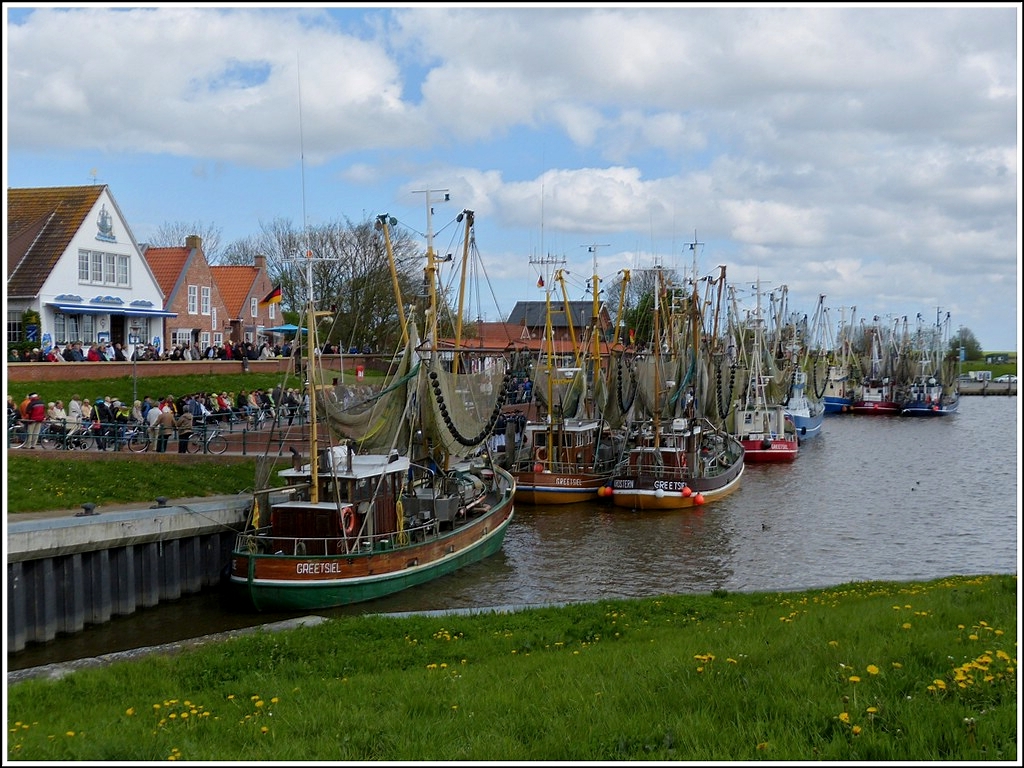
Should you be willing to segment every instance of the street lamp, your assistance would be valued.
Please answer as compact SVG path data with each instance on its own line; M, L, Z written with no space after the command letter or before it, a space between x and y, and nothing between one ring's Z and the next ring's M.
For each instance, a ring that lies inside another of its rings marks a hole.
M132 367L133 389L133 408L137 397L137 360L138 352L137 348L140 334L142 329L138 326L131 326L130 331L131 335L129 340L132 342Z

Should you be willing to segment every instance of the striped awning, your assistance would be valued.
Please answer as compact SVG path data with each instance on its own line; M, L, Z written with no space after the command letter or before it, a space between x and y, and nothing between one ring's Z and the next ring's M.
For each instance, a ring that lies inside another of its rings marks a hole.
M177 317L177 313L158 309L132 307L71 304L51 302L47 304L60 312L66 314L120 315L140 317Z

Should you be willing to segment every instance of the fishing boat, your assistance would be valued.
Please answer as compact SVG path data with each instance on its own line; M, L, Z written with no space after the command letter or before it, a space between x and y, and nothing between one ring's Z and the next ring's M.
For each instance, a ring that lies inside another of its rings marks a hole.
M895 327L886 335L875 316L875 325L869 330L869 341L870 355L868 365L864 367L868 372L861 382L859 397L851 406L851 413L862 415L899 415L902 409L902 402L899 393L897 374L899 362L899 349L894 345Z
M293 446L293 465L278 474L287 484L282 488L261 488L254 494L251 523L236 538L231 555L229 585L246 604L260 611L316 610L371 600L434 580L499 552L514 512L515 479L492 459L485 445L507 391L507 377L494 379L494 371L472 377L453 368L436 349L436 297L431 289L430 308L424 315L424 342L412 318L405 326L405 347L393 378L370 400L353 404L329 386L320 384L312 365L307 375L310 410L309 439L306 456ZM307 292L308 361L315 361L317 319L319 315L313 295L312 254L307 250L305 265ZM428 236L426 275L431 287L436 279L436 259ZM387 243L387 216L377 218Z
M694 277L692 295L670 289L660 266L656 269L653 331L650 351L634 360L633 374L637 387L632 408L638 410L639 429L610 486L612 503L617 507L640 511L680 510L699 506L724 498L739 488L744 470L744 448L728 432L712 421L710 411L713 402L708 385L708 350L704 350L703 303L698 291L698 280ZM722 266L719 286L724 284L726 270ZM663 307L666 321L662 332Z
M948 353L950 314L942 321L937 311L936 325L922 329L920 322L917 334L917 370L908 388L906 397L902 403L900 414L906 416L930 417L950 415L956 413L959 405L958 372L958 356Z
M761 305L761 291L759 281L756 290L756 308L746 323L741 323L734 291L732 305L733 330L745 373L744 386L730 413L730 433L743 445L746 462L763 463L780 463L796 460L800 444L793 423L787 416L782 400L785 386L792 375L777 369L772 357L766 353L765 341L766 327Z
M806 327L806 318L793 335L791 343L792 356L789 362L792 367L792 375L790 389L784 402L785 412L793 427L799 441L809 440L820 435L824 424L825 409L821 391L808 391L809 381L808 371L812 371L818 379L818 363L821 358L821 346L822 325L824 321L824 295L821 294L810 329Z
M602 415L602 402L595 398L587 382L602 382L598 292L599 278L596 273L596 246L590 246L594 254L593 311L589 343L576 344L570 312L565 308L572 344L566 355L559 355L555 348L552 316L557 310L552 307L551 291L554 284L563 282L560 269L546 279L543 273L539 282L545 286L545 321L544 346L534 373L533 395L540 410L523 425L519 442L514 448L510 470L516 482L515 501L534 505L561 505L596 500L609 483L622 456L626 441L624 431L613 428ZM567 361L556 360L567 356Z
M837 333L833 334L828 318L828 308L823 309L825 316L823 327L825 334L827 369L826 381L822 396L826 415L851 413L853 402L859 398L856 379L853 373L853 363L856 359L852 352L851 331L855 324L856 307L853 308L853 316L849 324L841 314Z
M821 434L824 421L825 409L822 400L810 397L807 391L808 377L805 370L796 370L793 374L791 389L788 399L784 407L784 412L793 425L793 429L799 441L809 440Z

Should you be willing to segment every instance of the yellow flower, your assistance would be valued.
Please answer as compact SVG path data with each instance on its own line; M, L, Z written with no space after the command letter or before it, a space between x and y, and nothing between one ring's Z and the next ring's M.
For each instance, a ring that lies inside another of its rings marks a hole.
M860 682L861 678L859 676L853 675L849 677L849 682L853 683L857 683Z
M870 664L866 667L868 674L875 675L879 674L879 669L876 665Z
M903 629L908 630L911 628L911 625L908 621L906 624L905 622L902 626Z
M858 735L860 734L862 729L859 725L855 725L852 727L852 731L853 735Z
M838 717L841 722L848 723L850 718L849 713L845 712L841 712Z
M135 709L130 707L126 710L125 714L128 716L133 716L135 713Z

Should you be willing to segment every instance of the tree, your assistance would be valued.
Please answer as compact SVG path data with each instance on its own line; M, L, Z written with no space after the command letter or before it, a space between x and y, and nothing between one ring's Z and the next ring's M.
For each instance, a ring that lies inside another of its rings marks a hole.
M208 263L212 265L219 263L220 253L220 246L222 230L212 224L207 225L202 222L187 223L180 221L176 222L165 222L157 230L149 245L156 247L184 247L187 236L196 235L201 238L203 251Z
M959 351L962 345L965 349L965 360L981 360L984 356L984 352L975 336L971 330L962 326L956 335L951 338L948 351L951 354L959 356Z

